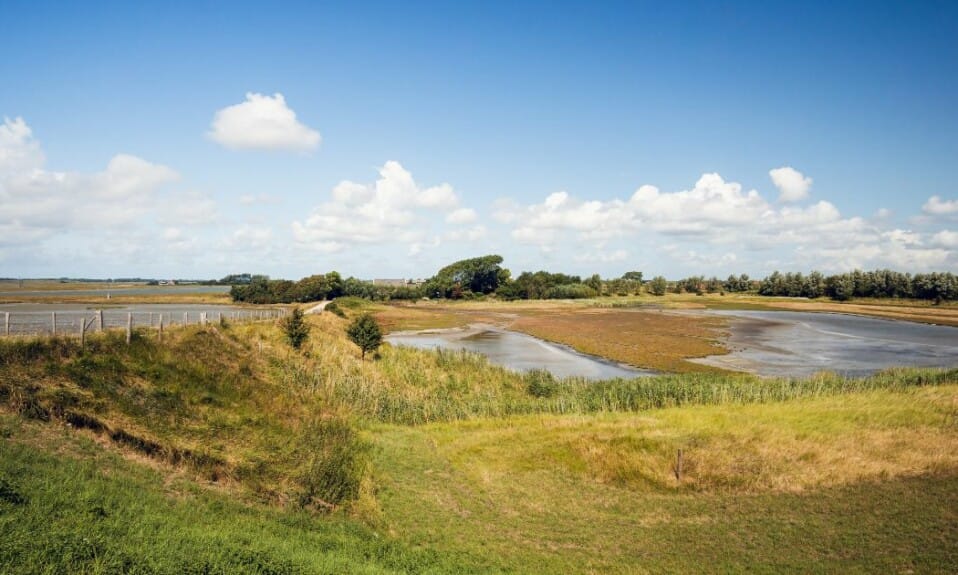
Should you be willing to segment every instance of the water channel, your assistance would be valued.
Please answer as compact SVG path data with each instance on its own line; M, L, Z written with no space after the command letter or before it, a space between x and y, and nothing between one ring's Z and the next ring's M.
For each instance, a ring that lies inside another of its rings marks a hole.
M730 318L730 332L726 345L732 350L728 355L713 356L695 361L727 369L750 372L765 376L806 376L825 370L853 377L864 376L889 367L958 367L958 328L844 314L783 311L749 311L735 310L708 312Z
M631 378L654 375L651 371L641 370L577 352L568 347L550 343L524 334L498 329L488 326L475 326L462 330L436 330L421 332L400 332L386 336L385 340L394 345L407 346L425 349L437 348L472 351L485 355L491 363L522 372L538 369L546 369L558 378L577 377L594 380L618 378Z

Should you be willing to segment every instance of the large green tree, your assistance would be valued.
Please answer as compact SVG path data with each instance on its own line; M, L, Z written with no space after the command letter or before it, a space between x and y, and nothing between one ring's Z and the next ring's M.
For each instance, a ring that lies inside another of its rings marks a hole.
M475 258L461 260L440 269L434 277L426 282L426 293L433 297L460 297L469 293L476 294L488 294L496 291L498 287L509 280L509 270L500 267L503 259L500 255L489 255Z

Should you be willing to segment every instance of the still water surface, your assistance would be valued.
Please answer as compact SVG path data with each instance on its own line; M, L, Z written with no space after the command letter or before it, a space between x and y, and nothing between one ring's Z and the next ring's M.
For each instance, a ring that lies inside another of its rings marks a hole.
M727 344L732 351L728 355L705 358L699 362L729 369L747 371L768 376L805 376L826 370L854 377L863 376L891 367L958 367L958 328L844 314L782 311L745 311L735 310L710 312L731 318L730 333Z
M556 378L578 377L595 380L618 378L630 378L653 375L653 372L638 369L579 353L567 347L554 344L520 333L489 328L474 332L457 330L397 333L386 336L385 340L392 344L427 349L440 348L458 350L462 349L483 354L494 364L522 372L538 369L549 370Z

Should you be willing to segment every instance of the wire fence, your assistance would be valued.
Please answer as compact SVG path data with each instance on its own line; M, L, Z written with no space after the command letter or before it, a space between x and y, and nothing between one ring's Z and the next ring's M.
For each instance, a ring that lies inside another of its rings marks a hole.
M126 329L129 336L134 328L155 328L161 337L164 329L187 325L204 325L225 320L231 322L248 322L273 320L284 316L289 312L284 307L252 310L179 311L70 310L45 312L33 311L11 312L0 312L0 335L10 337L59 335L64 336L74 335L82 340L90 332L114 329Z

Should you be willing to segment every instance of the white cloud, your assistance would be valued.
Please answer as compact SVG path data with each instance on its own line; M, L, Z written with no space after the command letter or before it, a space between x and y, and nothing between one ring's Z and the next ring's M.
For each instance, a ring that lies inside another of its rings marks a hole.
M926 214L934 216L949 216L954 214L958 214L958 200L942 200L939 196L935 195L930 197L922 207L922 209Z
M280 203L280 199L269 194L263 193L258 194L245 194L241 195L238 201L242 205L246 206L257 205L277 204Z
M30 171L41 168L44 162L44 157L39 142L33 139L32 130L22 118L18 117L13 120L5 117L4 122L0 127L0 177L10 173Z
M856 267L894 267L906 270L922 270L949 263L952 254L948 250L952 237L946 233L937 235L933 247L929 247L928 237L919 232L897 229L883 230L882 220L870 221L860 217L844 217L833 203L824 200L802 207L790 205L773 206L755 190L744 191L738 183L726 181L715 173L701 176L692 189L666 193L651 185L642 185L627 199L581 201L564 191L551 194L541 203L523 207L506 200L497 203L496 219L501 222L514 222L511 236L516 242L536 245L544 251L568 250L575 261L602 260L596 249L612 241L612 250L641 240L652 246L672 245L667 252L667 261L696 273L696 269L719 269L729 266L766 267L771 258L788 268L842 271ZM720 252L707 248L725 246ZM672 238L670 243L663 242L665 236Z
M300 151L309 151L317 148L321 140L319 132L299 122L294 111L287 106L285 99L281 93L276 93L272 97L256 93L247 93L245 102L226 107L216 112L212 122L208 137L226 147L233 149L254 149Z
M943 230L934 234L931 239L931 243L938 246L946 248L958 248L958 232L947 230Z
M446 221L453 224L466 224L475 222L478 217L475 211L470 208L460 208L453 211L446 216Z
M478 225L467 229L455 230L450 231L445 234L445 239L452 241L474 242L483 239L487 236L487 230L483 225Z
M20 170L10 166L8 176L0 180L0 221L11 222L34 237L44 237L76 230L91 230L135 224L156 207L156 193L165 185L178 179L178 174L172 169L130 155L120 154L113 157L103 171L92 174L69 172L50 172L34 166L32 159L26 159ZM7 243L8 238L0 238L0 243Z
M220 257L210 224L218 219L217 207L213 199L198 191L176 189L180 176L174 169L130 154L115 154L101 170L89 172L51 170L46 167L42 149L26 122L18 118L0 125L0 156L3 166L0 170L0 267L15 266L19 273L104 275L118 273L159 274L175 273L171 266L184 273L203 257L205 263Z
M345 180L334 187L331 200L317 207L304 222L294 221L292 227L294 239L302 246L328 252L337 251L352 245L398 243L419 246L416 253L429 245L423 239L436 221L436 214L443 214L446 221L452 224L466 223L476 215L470 209L458 209L459 199L452 186L446 183L430 187L421 186L399 162L387 161L379 170L380 179L370 185Z
M806 177L800 172L788 166L782 167L770 170L769 174L774 184L780 190L779 201L784 202L794 202L802 200L808 197L809 190L813 182L811 178Z
M592 251L584 253L579 253L573 256L574 261L585 263L616 263L625 261L628 257L628 252L623 249L618 249L611 252L597 251Z

